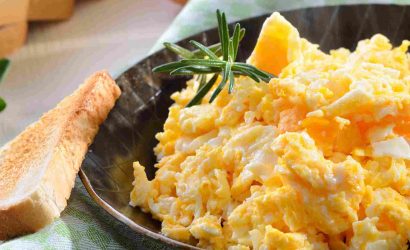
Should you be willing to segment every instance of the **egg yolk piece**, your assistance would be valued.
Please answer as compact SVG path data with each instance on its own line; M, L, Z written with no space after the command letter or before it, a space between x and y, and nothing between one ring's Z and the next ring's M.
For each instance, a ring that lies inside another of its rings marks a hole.
M256 45L252 53L247 62L258 68L273 74L278 75L282 69L300 55L301 41L298 31L283 17L278 13L274 13L265 21Z

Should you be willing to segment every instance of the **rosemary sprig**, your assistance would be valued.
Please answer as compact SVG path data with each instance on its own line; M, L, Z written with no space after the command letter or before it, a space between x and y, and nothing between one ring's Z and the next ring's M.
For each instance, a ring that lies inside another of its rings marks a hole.
M181 60L161 65L153 69L154 72L165 72L171 75L196 75L200 84L197 92L193 99L188 103L187 107L199 104L215 83L220 73L222 80L211 95L210 101L212 103L228 82L228 92L231 94L234 88L235 76L243 75L247 76L257 82L263 81L268 82L274 76L255 67L246 63L236 62L239 44L245 34L245 29L241 27L239 23L236 24L231 38L228 26L225 13L221 12L217 9L218 29L220 43L215 44L207 47L195 41L189 41L196 49L191 51L172 43L164 43L165 47L180 56ZM208 81L206 81L208 74L213 74L212 78Z
M187 59L202 59L207 55L204 53L199 49L193 50L195 51L190 51L178 45L173 43L165 42L164 45L167 49L177 54L182 58ZM207 48L219 57L222 55L221 44L222 43L217 43L207 47ZM241 28L243 29L240 29L239 39L239 43L243 38L245 34L245 29Z
M9 65L9 63L10 63L8 59L0 59L0 82L1 82ZM3 111L6 107L7 106L5 101L0 96L0 112Z

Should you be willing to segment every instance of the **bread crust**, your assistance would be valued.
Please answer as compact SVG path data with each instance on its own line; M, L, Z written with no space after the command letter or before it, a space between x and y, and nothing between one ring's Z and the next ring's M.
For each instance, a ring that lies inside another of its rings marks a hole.
M63 20L68 18L72 16L75 0L30 0L27 17L31 21L54 20Z
M0 58L2 58L10 54L22 46L26 40L28 26L26 21L20 21L22 22L11 23L6 25L0 26Z
M87 150L98 130L100 124L104 121L120 95L121 91L114 81L107 72L102 71L94 74L72 94L59 103L57 107L43 115L40 120L31 125L13 140L0 150L0 241L5 239L24 234L34 232L49 224L60 215L61 211L65 208L75 182L75 178L78 172ZM30 190L19 199L15 200L17 190L24 188L31 175L37 175L41 174L33 188L26 188Z

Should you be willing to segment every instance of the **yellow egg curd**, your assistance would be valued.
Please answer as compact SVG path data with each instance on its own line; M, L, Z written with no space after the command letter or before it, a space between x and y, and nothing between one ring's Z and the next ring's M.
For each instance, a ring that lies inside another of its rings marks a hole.
M215 249L406 249L410 234L410 148L407 140L410 136L410 58L407 52L410 42L406 41L394 48L387 38L379 34L359 42L354 53L342 48L325 53L319 50L317 46L300 37L298 31L277 12L265 21L254 51L247 63L279 76L268 83L257 83L246 77L236 77L234 93L228 94L226 89L210 104L208 94L200 105L184 108L197 92L199 82L190 80L185 89L172 95L175 102L170 108L163 132L157 134L158 144L154 150L158 158L156 177L149 182L142 167L137 161L134 165L135 180L130 204L140 208L162 222L162 234L183 242L195 240L200 248Z

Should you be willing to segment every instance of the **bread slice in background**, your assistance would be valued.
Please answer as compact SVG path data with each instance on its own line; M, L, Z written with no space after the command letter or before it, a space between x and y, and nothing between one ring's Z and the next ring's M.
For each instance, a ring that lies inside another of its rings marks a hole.
M51 222L60 215L61 211L65 208L78 172L88 148L97 132L100 124L105 120L109 112L113 107L121 91L112 78L105 72L98 72L93 75L71 95L67 97L57 105L57 107L43 115L40 120L29 126L13 140L0 149L0 241L16 236L37 231Z
M0 26L0 58L2 58L10 54L23 45L26 39L27 31L27 23L24 21L20 22L19 22Z
M75 0L30 0L29 8L28 13L28 19L33 21L44 20L61 20L69 18L72 14Z
M0 26L2 25L14 23L22 22L27 20L27 15L29 3L30 0L0 0Z
M29 3L30 0L0 0L0 59L10 54L23 45L26 39L27 33L27 18Z

